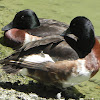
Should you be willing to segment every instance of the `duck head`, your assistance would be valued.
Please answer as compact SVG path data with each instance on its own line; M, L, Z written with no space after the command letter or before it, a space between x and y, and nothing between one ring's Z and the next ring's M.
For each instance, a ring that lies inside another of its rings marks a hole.
M12 22L9 23L9 24L2 28L2 31L6 31L13 28L22 29L34 29L36 27L40 26L40 23L38 18L36 14L34 14L36 13L29 9L25 9L27 10L23 10L17 13L14 18Z
M93 47L95 43L94 28L91 22L88 18L81 16L79 16L75 18L71 21L69 28L65 31L64 31L62 35L66 41L68 44L69 42L69 44L78 54L80 58L84 58L87 54L91 52L91 50ZM77 38L77 40L74 39L68 36L68 34L74 34Z

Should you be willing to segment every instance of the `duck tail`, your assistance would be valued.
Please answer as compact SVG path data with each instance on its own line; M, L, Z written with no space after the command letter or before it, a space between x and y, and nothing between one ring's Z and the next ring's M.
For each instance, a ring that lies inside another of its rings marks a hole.
M10 64L6 64L8 65L4 65L2 68L5 72L11 74L11 73L15 74L21 69L19 67L13 64L14 65Z
M6 73L16 73L20 68L15 65L16 64L11 64L10 62L15 60L15 62L18 58L19 54L19 52L15 52L17 53L14 53L11 55L5 58L0 60L0 64L3 65L2 68Z
M48 71L48 67L47 69L46 65L51 62L46 62L39 64L41 63L27 62L26 61L24 62L17 61L11 60L10 59L9 63L8 63L4 65L3 65L2 69L7 73L11 74L12 73L16 73L22 69L26 68L27 70L31 70L29 69L33 70L37 70ZM27 75L27 74L26 73L26 75Z
M8 64L10 60L17 60L20 53L21 52L17 52L15 53L14 53L11 55L5 58L0 60L0 64Z

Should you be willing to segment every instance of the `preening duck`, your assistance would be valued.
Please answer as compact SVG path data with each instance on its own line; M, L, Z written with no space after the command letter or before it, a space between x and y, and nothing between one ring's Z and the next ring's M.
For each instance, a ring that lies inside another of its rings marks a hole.
M3 68L6 72L11 73L17 72L19 71L24 74L37 80L40 82L42 82L47 85L53 85L59 88L63 89L67 87L75 85L87 80L94 76L98 71L100 67L100 45L99 41L95 38L93 25L92 24L90 20L85 17L80 16L75 18L71 21L69 28L61 35L64 37L64 39L59 36L53 37L51 36L29 43L23 47L18 51L3 60L0 61L1 64L4 64ZM57 47L58 45L64 42L67 41L66 42L62 47L65 45L68 45L61 50L60 49L60 45L58 49ZM75 39L71 37L68 36L68 34L74 34L77 38ZM42 54L41 52L42 50ZM65 57L64 55L65 53Z

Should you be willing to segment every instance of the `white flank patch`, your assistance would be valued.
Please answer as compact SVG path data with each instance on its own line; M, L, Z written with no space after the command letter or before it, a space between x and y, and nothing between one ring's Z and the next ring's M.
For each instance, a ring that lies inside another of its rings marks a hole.
M63 88L64 88L78 84L89 79L91 75L91 72L86 68L85 64L85 60L77 60L77 69L74 69L73 67L73 71L71 75L67 80L62 82ZM76 74L75 72L76 70Z
M28 69L26 68L24 68L19 71L20 74L28 76L29 74Z
M27 44L27 43L41 39L41 37L33 36L27 33L25 33L25 39L23 45Z
M29 34L25 33L25 37L24 44L22 45L24 45L32 41L31 36ZM35 41L35 40L36 39L32 40Z
M25 57L24 61L26 61L38 63L46 62L47 61L54 62L52 58L47 54L37 54L39 55L34 54L32 55L28 55L30 56Z

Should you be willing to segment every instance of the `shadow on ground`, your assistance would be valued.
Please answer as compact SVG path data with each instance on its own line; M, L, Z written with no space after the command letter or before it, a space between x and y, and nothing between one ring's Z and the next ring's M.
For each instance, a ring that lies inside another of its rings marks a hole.
M1 43L4 47L5 45L4 40L4 36L0 37L0 45Z
M45 86L44 85L39 83L35 83L32 81L31 81L27 84L20 84L20 81L14 83L8 82L0 82L0 87L4 88L5 89L13 89L20 92L29 93L36 93L39 97L48 98L56 98L56 94L60 92L61 92L61 90L55 87L51 87ZM71 87L69 88L68 88L66 93L67 95L66 96L66 100L69 98L77 99L80 98L84 98L85 96L78 91L75 87ZM65 97L65 92L62 92L62 96Z
M0 82L0 87L2 87L4 89L13 89L17 91L27 93L27 94L30 93L36 93L39 97L48 98L56 98L57 93L60 93L61 91L61 90L55 87L49 87L39 83L35 83L32 81L31 81L27 84L19 84L22 82L18 81L14 83L8 82ZM66 93L63 91L62 92L62 96L66 98L66 99L71 98L75 99L75 100L80 98L84 98L85 96L81 93L74 87L70 87L69 89L68 87ZM1 45L6 46L4 42L4 37L3 35L0 39L0 44L3 44ZM66 96L64 95L66 94Z
M0 38L0 44L3 46L9 47L13 49L14 50L18 49L20 46L18 47L14 46L10 43L10 39L9 42L9 43L4 41L4 36L3 36L1 37Z

